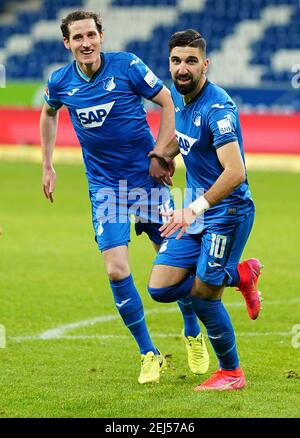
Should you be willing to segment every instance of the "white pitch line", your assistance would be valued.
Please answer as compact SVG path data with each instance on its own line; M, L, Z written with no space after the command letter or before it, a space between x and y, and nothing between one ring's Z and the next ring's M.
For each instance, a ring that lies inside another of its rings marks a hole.
M39 335L40 339L47 339L56 338L62 335L64 332L82 327L91 326L99 323L112 321L115 320L119 319L119 314L114 314L116 315L106 315L93 318L88 320L84 320L68 324L63 325L53 329L51 329Z
M58 340L99 340L114 339L118 340L124 339L128 339L130 335L117 335L108 334L104 335L61 335L55 338L43 338L39 335L35 336L23 336L11 337L7 338L16 342L39 340L43 341ZM271 337L269 336L286 337L291 336L294 334L291 330L290 332L235 332L235 335L239 337ZM158 338L177 338L181 336L177 333L170 333L166 334L162 333L152 333L152 336ZM203 335L207 337L206 333Z
M118 340L119 336L109 335L94 335L90 336L80 335L69 336L65 334L67 331L77 329L81 327L88 327L100 323L108 322L120 319L119 313L117 314L106 315L95 317L91 319L74 322L69 324L65 324L46 331L38 335L8 337L8 339L18 342L29 340L40 340L63 339L105 339L105 337L112 337ZM179 312L178 306L170 306L166 309L163 305L159 308L145 311L145 315L152 315ZM237 333L238 336L289 336L293 333L279 332L270 332L265 334L263 333L252 333ZM264 301L262 305L280 305L298 303L300 302L300 298L294 298L296 299L272 301ZM226 307L243 307L245 306L244 302L237 302L233 303L226 303ZM179 336L176 334L168 334L170 335L157 334L161 337Z

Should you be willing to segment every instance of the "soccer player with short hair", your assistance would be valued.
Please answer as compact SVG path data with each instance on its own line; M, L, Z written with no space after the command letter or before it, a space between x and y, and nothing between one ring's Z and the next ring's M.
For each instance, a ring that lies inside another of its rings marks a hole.
M187 189L183 209L169 211L168 222L161 227L162 234L165 238L162 251L158 253L149 281L149 292L155 301L170 302L191 295L194 310L207 329L207 334L219 361L220 369L207 380L195 388L196 391L209 390L230 390L239 389L245 386L245 377L238 360L234 331L230 318L221 300L225 286L237 286L245 298L249 317L256 319L260 310L260 300L257 283L262 266L257 259L251 259L238 263L251 230L254 218L254 205L248 185L245 168L241 128L235 103L223 89L208 81L206 77L209 61L206 56L206 42L198 31L190 29L174 33L169 42L170 58L170 70L173 81L171 92L175 108L175 120L176 136L179 147L174 142L165 147L156 147L149 155L163 158L167 163L181 151L186 168L186 177ZM196 276L192 277L191 272L196 272Z
M134 284L129 265L128 254L128 244L130 240L130 223L128 215L133 211L137 219L136 234L146 232L157 250L162 240L159 229L162 223L157 207L167 207L171 201L169 190L163 185L171 183L172 165L164 167L156 157L149 159L148 154L154 147L154 140L147 123L145 110L141 101L143 97L152 101L161 107L160 127L156 143L160 148L174 137L174 108L169 92L151 70L136 55L125 52L102 52L103 33L101 19L93 12L75 11L62 20L61 28L65 47L73 53L74 61L53 72L49 79L40 121L43 162L43 188L46 198L53 202L53 193L55 189L56 174L52 163L52 159L58 125L58 111L64 104L67 108L81 146L89 187L89 193L92 206L92 217L96 241L103 256L116 306L124 322L134 337L140 349L142 361L141 370L138 380L141 384L159 381L160 374L166 363L150 337L145 321L142 301ZM184 298L178 303L184 317L185 335L190 337L188 354L194 365L193 371L206 372L208 363L201 363L202 353L207 351L197 337L200 331L198 320L192 309L190 298ZM141 189L144 196L140 210L136 209L135 201ZM148 208L157 213L157 223L149 223ZM154 189L162 192L161 199L152 202L151 193ZM149 162L152 172L156 179L149 175ZM129 201L129 193L133 191L134 196Z

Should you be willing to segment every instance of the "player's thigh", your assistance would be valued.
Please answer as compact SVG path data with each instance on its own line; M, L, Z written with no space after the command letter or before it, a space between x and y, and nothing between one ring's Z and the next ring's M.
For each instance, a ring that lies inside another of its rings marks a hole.
M175 285L183 281L190 273L190 269L181 268L173 266L163 265L154 265L151 274L150 273L149 286L151 288L161 288Z
M197 238L186 234L180 239L176 240L176 234L165 240L161 245L155 260L154 265L150 277L149 286L154 288L172 286L184 280L189 273L195 270L201 247L200 242Z
M224 286L231 277L233 270L236 269L238 263L252 227L254 216L251 214L238 223L232 224L220 224L209 227L203 232L201 242L201 252L198 261L196 275L202 282L214 286Z

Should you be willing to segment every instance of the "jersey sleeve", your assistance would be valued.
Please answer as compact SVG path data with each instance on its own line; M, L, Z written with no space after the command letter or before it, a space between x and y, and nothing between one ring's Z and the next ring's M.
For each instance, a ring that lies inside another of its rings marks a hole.
M226 103L224 104L216 104L211 107L208 112L208 121L209 129L212 135L213 139L213 145L216 149L228 143L233 142L238 140L236 132L237 126L237 117L235 112L234 107L231 103Z
M53 81L51 75L48 80L46 88L45 87L44 99L48 105L57 110L63 105L59 100L55 89L54 81Z
M128 74L130 83L133 90L139 95L149 100L159 93L163 87L163 83L140 58L132 54L129 60Z

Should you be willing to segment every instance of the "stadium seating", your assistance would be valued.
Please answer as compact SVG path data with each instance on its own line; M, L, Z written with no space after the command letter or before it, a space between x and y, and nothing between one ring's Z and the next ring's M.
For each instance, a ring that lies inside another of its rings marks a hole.
M165 82L169 81L167 43L171 34L177 30L192 27L197 29L208 39L208 53L213 62L210 71L210 79L228 87L258 87L275 84L277 88L290 86L292 75L292 66L300 62L300 13L299 0L116 0L37 0L23 1L19 6L8 0L2 1L0 8L0 63L6 65L8 79L30 79L43 80L50 68L67 62L71 57L62 44L59 25L60 18L69 10L83 8L99 10L104 19L104 27L107 31L104 50L127 50L138 54ZM3 19L9 12L11 20Z
M113 0L112 5L115 6L123 7L142 6L147 6L145 5L152 6L176 6L177 4L177 0Z

